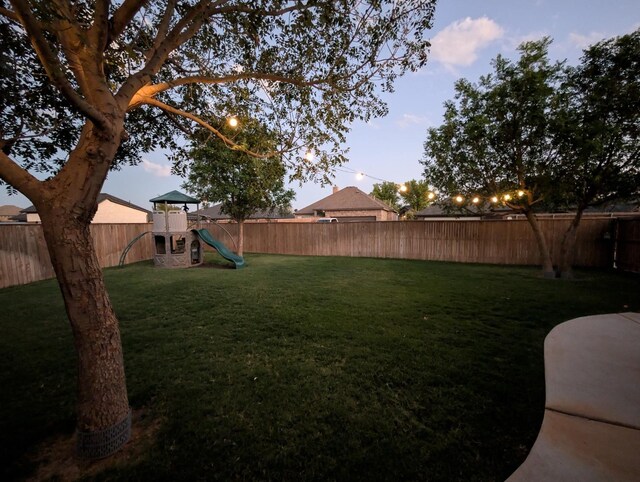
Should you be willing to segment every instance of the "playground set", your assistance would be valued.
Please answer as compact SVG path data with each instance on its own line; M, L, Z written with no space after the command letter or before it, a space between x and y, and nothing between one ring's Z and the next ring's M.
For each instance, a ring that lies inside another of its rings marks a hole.
M133 239L122 253L119 264L122 266L127 253L135 243L145 235L151 233L153 237L154 253L154 263L156 267L171 268L187 268L202 265L204 257L202 242L212 247L223 257L233 263L236 269L243 268L245 264L244 258L234 253L210 234L208 230L202 228L199 215L191 226L187 216L188 204L196 204L196 211L199 210L199 200L177 191L173 191L149 200L154 204L153 215L153 230L145 232ZM183 209L179 210L171 209L170 206L180 205L184 205ZM163 205L163 209L158 209L159 205Z

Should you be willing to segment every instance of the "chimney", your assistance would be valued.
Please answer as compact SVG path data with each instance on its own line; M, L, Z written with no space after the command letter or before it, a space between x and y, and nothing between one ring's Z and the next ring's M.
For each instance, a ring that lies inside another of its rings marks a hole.
M333 185L333 194L337 193L339 191L339 187L337 185Z

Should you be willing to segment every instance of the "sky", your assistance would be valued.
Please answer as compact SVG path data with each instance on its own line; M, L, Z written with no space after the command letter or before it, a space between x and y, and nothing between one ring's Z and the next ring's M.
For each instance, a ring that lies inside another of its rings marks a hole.
M442 120L444 102L453 98L455 81L461 77L473 81L491 71L490 61L499 54L511 58L517 58L516 48L521 42L550 36L554 41L550 49L551 59L566 60L573 65L578 64L582 49L595 42L640 29L640 0L438 0L431 37L432 46L427 64L420 72L407 74L395 83L395 92L383 96L389 107L388 116L366 123L356 123L347 135L348 163L334 173L333 184L340 188L356 186L369 194L374 183L384 180L398 183L421 178L423 167L420 163L428 127L437 127ZM184 180L170 172L170 165L164 152L156 151L143 156L140 165L133 167L123 167L121 171L110 173L102 191L149 209L149 199L173 190L185 191L180 187ZM297 194L292 207L300 209L332 193L332 187L313 183L300 184L296 182L290 184ZM23 195L8 196L3 190L0 194L0 205L9 204L25 207L31 204ZM357 171L366 175L358 179Z

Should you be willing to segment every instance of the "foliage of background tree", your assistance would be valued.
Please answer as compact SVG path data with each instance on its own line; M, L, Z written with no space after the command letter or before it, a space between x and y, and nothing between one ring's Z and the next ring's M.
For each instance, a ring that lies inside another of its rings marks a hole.
M189 153L193 161L190 165L188 180L182 186L201 199L205 199L209 202L221 203L221 211L239 223L238 246L238 255L243 256L244 221L259 211L279 212L283 213L291 210L291 203L295 196L294 190L284 188L285 167L279 157L271 157L264 159L251 156L240 150L230 150L218 138L207 135L207 139L201 142L195 141ZM241 121L241 133L235 140L255 151L268 151L274 148L271 135L264 127L248 120Z
M400 208L399 201L398 186L396 183L388 181L382 181L384 182L374 184L370 195L384 202L392 208L398 212Z
M427 207L430 202L428 195L430 191L429 183L425 179L417 181L413 179L404 183L406 190L399 190L399 196L408 208L407 212L413 215L417 212Z
M536 236L545 273L551 275L553 268L551 253L537 224L535 210L573 210L575 215L563 238L557 276L570 277L576 234L584 209L604 202L637 198L640 193L640 144L638 140L640 107L640 32L601 42L585 50L579 67L567 67L559 63L551 64L548 59L548 39L523 44L520 48L521 56L515 63L498 56L494 63L494 73L481 78L477 86L465 80L457 81L455 102L447 102L444 122L440 127L429 129L424 155L425 175L428 181L449 193L479 194L487 198L499 195L501 204L527 216ZM509 201L503 197L505 193L512 197Z
M110 169L138 162L140 153L157 148L180 149L180 135L190 135L195 124L210 131L229 146L262 158L279 154L299 178L317 175L344 160L342 145L350 123L387 113L378 93L391 90L397 76L425 65L429 43L426 38L436 1L408 0L401 2L266 1L158 0L83 1L53 0L0 0L0 180L27 196L38 211L49 253L64 299L78 354L78 430L95 433L125 421L129 412L119 326L106 290L88 227L97 209L96 199ZM277 153L252 152L223 134L215 121L228 113L257 119L277 132ZM315 162L303 162L299 154L309 147L316 152ZM33 174L40 172L50 176L43 180Z
M586 49L578 66L568 69L560 104L557 109L556 134L554 138L560 161L555 167L554 178L548 197L558 208L575 210L575 215L563 238L559 262L559 272L564 276L570 276L577 231L585 209L607 203L640 199L640 29L630 34L602 41Z
M476 85L462 78L455 85L456 95L454 101L446 101L443 125L429 129L424 148L424 174L428 182L449 195L465 194L466 200L477 194L485 200L497 196L503 205L524 214L531 225L537 241L543 270L546 276L554 276L551 254L534 212L534 208L542 208L551 177L550 167L557 158L557 151L552 143L553 119L552 114L562 71L561 63L551 63L548 58L549 38L538 41L524 43L519 47L520 57L517 61L511 61L499 55L493 62L494 72L480 78ZM508 202L503 198L507 192L513 197ZM521 189L523 196L516 195Z

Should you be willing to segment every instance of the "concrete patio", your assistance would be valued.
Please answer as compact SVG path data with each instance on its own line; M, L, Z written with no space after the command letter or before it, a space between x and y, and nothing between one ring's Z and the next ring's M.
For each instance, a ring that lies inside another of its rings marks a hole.
M544 352L545 362L546 398L544 419L537 439L524 463L509 477L508 482L534 481L579 481L583 482L610 481L640 481L640 313L620 313L577 318L556 326L545 339Z

